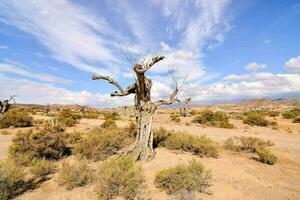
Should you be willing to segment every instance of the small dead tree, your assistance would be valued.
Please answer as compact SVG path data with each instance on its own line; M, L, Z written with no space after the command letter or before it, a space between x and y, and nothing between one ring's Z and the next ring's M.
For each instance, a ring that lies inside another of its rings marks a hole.
M185 100L181 100L177 99L176 102L177 100L180 104L180 113L181 117L188 117L189 115L188 109L188 105L191 101L191 97L187 98L183 99Z
M0 115L2 115L8 111L9 111L9 108L10 110L12 103L11 105L10 101L13 100L15 104L16 102L15 103L14 97L16 96L10 96L10 98L2 101L0 101Z
M119 90L111 94L112 97L121 96L126 96L131 94L135 94L134 105L135 113L136 117L137 129L137 134L135 142L130 146L120 152L120 153L125 154L130 154L137 160L148 159L154 157L155 153L153 146L153 117L155 112L160 105L169 105L176 101L179 91L179 87L178 83L173 76L174 83L173 87L173 91L168 100L163 100L151 101L151 91L152 83L151 79L147 78L145 74L151 67L165 58L162 56L154 56L146 62L141 64L139 63L135 64L133 68L136 77L136 82L129 86L124 90L117 82L108 76L95 75L91 78L94 80L105 80L116 87Z

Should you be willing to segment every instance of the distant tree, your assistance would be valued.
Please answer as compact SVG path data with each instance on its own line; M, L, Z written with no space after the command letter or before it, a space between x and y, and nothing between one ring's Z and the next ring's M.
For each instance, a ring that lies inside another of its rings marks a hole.
M146 159L154 157L155 153L153 149L153 117L155 112L160 105L169 105L175 102L177 98L179 91L179 87L178 83L174 77L173 91L168 100L163 100L151 101L151 91L152 83L151 79L147 78L144 74L154 65L165 58L162 56L154 56L147 61L140 63L135 64L133 68L136 80L133 84L128 86L125 90L114 80L108 76L95 75L91 78L94 80L100 79L101 80L105 80L116 87L119 90L111 94L112 97L119 96L126 96L131 94L135 94L134 106L136 118L137 128L137 133L135 142L130 146L125 149L119 153L127 154L131 154L136 160Z
M188 109L188 105L191 101L191 97L187 98L183 99L185 100L181 100L177 99L176 102L177 100L180 104L180 113L181 117L187 117L189 114Z

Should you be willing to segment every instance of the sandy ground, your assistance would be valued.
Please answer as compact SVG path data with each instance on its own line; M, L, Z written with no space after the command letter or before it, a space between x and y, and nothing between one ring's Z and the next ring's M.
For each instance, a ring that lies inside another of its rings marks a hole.
M183 131L196 135L206 135L221 144L230 136L252 136L261 138L265 140L271 140L275 145L272 150L278 157L278 163L272 166L260 163L251 158L252 155L224 150L222 150L219 158L200 158L189 153L176 152L161 148L156 149L157 154L153 160L145 162L139 162L144 168L148 188L146 195L154 200L172 199L172 197L167 195L158 189L153 184L156 172L162 169L181 163L186 163L194 157L202 161L205 167L212 171L213 179L213 186L210 188L212 195L198 194L199 199L234 200L248 199L255 200L259 200L263 199L270 200L296 200L300 198L300 124L293 124L289 120L277 119L278 125L278 130L272 130L271 128L255 127L250 127L245 125L239 120L230 120L235 125L236 129L228 129L205 127L192 124L187 126L185 122L190 122L191 118L184 118L180 124L175 124L169 121L169 115L165 114L160 114L155 116L154 121L155 127L164 127L170 130ZM17 198L29 200L52 199L76 200L83 199L95 199L93 192L93 186L87 186L68 191L63 188L58 186L54 177L33 191L29 191ZM68 131L87 131L102 124L102 120L91 120L83 119L78 126L69 129ZM7 149L16 130L12 130L8 129L13 135L0 135L0 158L7 158ZM129 120L121 120L117 122L119 126L126 126Z

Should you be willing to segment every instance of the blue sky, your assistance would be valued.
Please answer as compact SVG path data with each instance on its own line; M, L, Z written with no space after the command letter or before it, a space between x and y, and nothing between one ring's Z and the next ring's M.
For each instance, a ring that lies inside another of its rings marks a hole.
M176 68L179 81L187 74L189 74L180 97L192 96L194 103L224 102L249 98L257 98L300 97L300 2L296 0L275 0L271 1L255 0L215 0L146 0L142 1L98 0L85 1L81 0L54 0L50 1L34 0L0 0L0 99L16 94L18 103L32 103L87 104L93 106L112 106L131 104L132 97L112 98L108 95L116 89L102 81L91 81L92 74L112 75L124 88L133 81L132 65L152 55L163 55L167 58L152 68L147 75L154 80L152 99L166 98L171 92L170 78L167 70Z

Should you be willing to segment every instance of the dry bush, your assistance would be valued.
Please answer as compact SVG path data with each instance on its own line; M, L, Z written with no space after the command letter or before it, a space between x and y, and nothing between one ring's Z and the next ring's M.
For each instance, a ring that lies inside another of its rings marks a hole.
M168 194L176 194L183 190L191 192L191 191L206 192L207 188L211 186L211 175L210 171L205 170L201 162L194 159L187 164L179 164L174 167L169 168L159 171L156 175L155 179L155 183L157 187L163 190Z
M54 159L58 159L66 155L70 154L70 149L67 145L66 136L64 132L62 131L60 127L50 126L46 125L42 127L42 129L37 131L29 130L23 133L20 131L12 141L12 144L9 149L9 153L11 157L17 157L21 155L28 155L28 158L32 157L37 158Z
M243 123L253 126L255 125L256 126L261 126L265 127L269 125L269 123L265 118L264 120L264 116L262 114L258 114L253 112L254 113L251 113L247 114L245 118L243 119Z
M96 187L95 191L97 194L98 199L103 200L107 200L115 198L117 196L121 196L126 200L130 200L137 199L143 190L145 186L145 180L141 166L137 166L132 158L128 156L124 157L117 157L109 159L103 162L99 167L97 172L96 181Z
M263 140L255 137L249 137L243 136L241 137L230 137L226 140L224 144L224 148L236 151L242 151L252 153L256 153L258 149L263 148L274 145L270 140L266 141Z
M34 178L42 180L46 179L48 175L52 174L54 173L56 168L54 163L48 160L42 159L35 159L31 164L30 171Z
M155 148L159 146L164 146L164 143L167 138L171 135L171 132L166 130L165 128L160 127L160 128L154 131L153 142L153 147Z
M191 115L193 116L197 114L197 111L193 110L191 110L190 112L190 116Z
M277 161L277 157L272 153L271 152L269 149L265 148L261 148L256 151L258 152L256 152L259 157L258 160L263 163L271 165L275 164Z
M71 127L78 123L79 123L80 115L73 112L69 109L63 109L65 110L61 111L57 117L58 121L64 125L68 127Z
M240 120L242 120L244 116L243 113L237 112L230 112L229 114L230 118Z
M25 179L25 174L22 169L18 167L11 162L7 161L0 161L0 200L4 200L13 199L13 198L27 189L27 185Z
M111 118L109 118L105 119L105 120L101 125L102 128L112 128L113 129L117 127L115 120Z
M252 137L248 137L242 136L244 137L231 137L226 140L224 144L224 148L232 150L239 152L241 151L249 153L255 153L259 156L258 161L268 164L272 164L276 163L277 159L277 157L273 154L272 154L268 148L269 146L273 146L274 145L270 140L266 141L264 141L258 138Z
M295 123L300 123L300 116L296 117L295 120L294 118L292 122Z
M109 128L105 129L95 129L85 137L78 143L74 145L74 153L79 155L84 158L91 159L95 161L104 160L113 155L117 153L117 151L130 144L134 142L134 138L132 135L131 129L127 128L113 128L115 129Z
M193 191L188 191L183 189L181 190L180 191L176 193L175 198L175 200L194 200L196 199L195 194L195 192Z
M110 119L115 120L119 120L121 118L119 114L116 112L108 112L103 114L104 116L104 120Z
M36 119L34 120L33 121L34 125L40 125L44 124L44 120L42 119Z
M283 118L290 119L295 119L299 117L300 117L300 108L298 107L299 108L295 108L288 111L286 111L282 113Z
M26 127L31 126L33 122L33 118L26 113L27 112L17 110L15 109L11 109L2 116L0 118L0 128L8 128L12 126L15 127Z
M97 111L93 110L85 110L87 111L83 111L81 114L81 118L90 119L97 119L100 115L101 113Z
M268 114L269 117L275 117L279 116L280 112L278 111L269 111Z
M76 187L84 186L85 185L92 182L94 179L95 172L94 171L89 165L88 161L84 160L78 160L71 164L64 161L58 175L57 182L61 185L65 187L67 188L65 189L71 190Z
M173 133L168 136L162 144L165 147L172 150L181 150L194 153L195 154L200 156L201 157L205 156L208 157L212 157L217 158L219 153L217 143L216 143L206 136L194 136L186 133L182 133L178 132L180 133Z
M0 134L5 135L10 135L10 132L6 130L4 130L0 132Z
M177 114L171 114L170 116L170 120L173 122L177 123L181 122L180 116Z
M223 128L227 128L231 129L234 128L233 124L229 123L229 119L225 112L221 112L221 111L214 112L209 110L205 110L200 113L200 115L194 117L192 121L194 123L198 123L209 126Z

